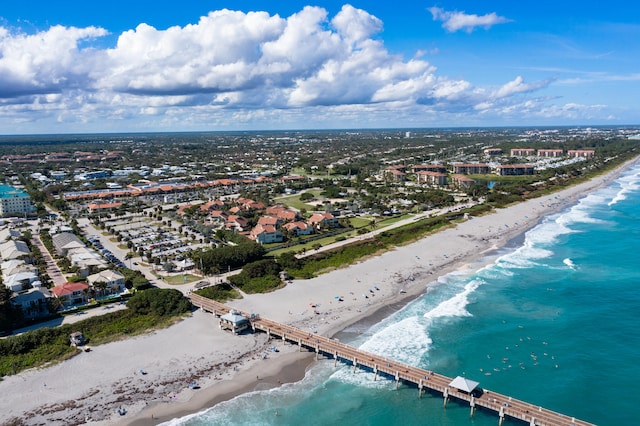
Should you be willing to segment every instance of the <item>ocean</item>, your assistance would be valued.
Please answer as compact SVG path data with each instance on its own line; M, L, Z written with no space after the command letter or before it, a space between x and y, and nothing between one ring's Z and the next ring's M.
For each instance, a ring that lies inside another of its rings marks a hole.
M640 383L640 329L638 319L640 309L640 165L634 165L607 187L587 195L576 204L555 215L547 217L523 236L479 263L472 273L453 273L426 284L426 293L394 314L375 324L359 323L345 330L339 338L364 349L453 377L460 375L479 382L482 387L600 425L638 424L634 387ZM415 387L403 385L395 391L395 381L380 379L373 381L373 374L344 365L333 366L333 360L313 364L303 381L278 388L245 394L199 413L171 421L171 425L406 425L496 425L498 420L495 414L479 410L471 418L469 406L452 400L444 409L442 396L428 393L419 398ZM522 424L507 418L504 424Z

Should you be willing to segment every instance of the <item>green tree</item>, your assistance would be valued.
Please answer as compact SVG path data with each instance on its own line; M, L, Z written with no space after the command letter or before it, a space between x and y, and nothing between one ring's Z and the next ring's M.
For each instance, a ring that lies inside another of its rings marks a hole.
M299 199L302 201L308 201L314 198L314 196L312 193L308 192L303 192L305 193L300 194Z
M175 289L165 289L153 288L144 291L138 292L127 302L127 307L133 314L142 315L170 316L179 315L190 311L191 307L191 303L184 296L181 292Z

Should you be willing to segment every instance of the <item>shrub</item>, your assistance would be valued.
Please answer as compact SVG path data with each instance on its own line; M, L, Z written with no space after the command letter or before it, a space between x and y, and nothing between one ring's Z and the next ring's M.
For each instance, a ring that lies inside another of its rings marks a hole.
M240 298L239 293L235 290L227 283L220 284L208 287L195 291L196 294L221 302L226 302L226 301Z
M175 289L164 289L154 288L136 293L126 304L133 314L140 315L150 314L160 316L168 316L179 315L190 310L190 303L181 292Z

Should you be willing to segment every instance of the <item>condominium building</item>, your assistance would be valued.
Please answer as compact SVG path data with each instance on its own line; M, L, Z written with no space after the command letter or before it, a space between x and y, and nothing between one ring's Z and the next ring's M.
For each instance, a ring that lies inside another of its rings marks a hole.
M0 216L4 216L10 214L26 214L34 210L29 196L25 191L6 185L0 185Z

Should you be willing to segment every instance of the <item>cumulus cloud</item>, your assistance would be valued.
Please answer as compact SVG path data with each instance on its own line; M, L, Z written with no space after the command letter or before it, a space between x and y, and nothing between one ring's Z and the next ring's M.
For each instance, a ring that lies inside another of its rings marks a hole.
M494 25L510 22L510 20L504 17L499 16L494 12L480 16L475 14L467 14L463 12L453 11L446 11L443 9L434 6L428 9L431 13L433 17L433 20L441 21L443 22L442 26L449 32L455 32L459 30L463 30L470 33L477 27L481 27L488 29Z
M527 83L521 76L494 89L477 87L469 81L438 75L436 67L422 58L422 50L409 60L389 52L380 37L383 21L363 10L346 5L331 18L325 9L309 6L287 17L260 12L212 11L192 24L161 29L143 23L118 35L116 44L107 48L92 42L108 34L106 29L94 27L80 28L56 26L34 34L23 34L0 26L0 126L9 126L22 120L41 120L45 122L77 123L75 130L82 130L84 123L108 123L118 130L118 121L154 128L219 128L221 122L232 128L253 121L255 127L269 128L278 119L282 127L305 125L349 125L379 125L381 117L402 113L408 122L423 123L424 118L467 112L505 111L511 105L521 105L522 97L548 86L548 81ZM489 15L478 17L462 14L453 20L455 13L438 10L433 16L445 17L452 28L461 29L500 22L505 19Z
M24 95L50 93L58 92L78 87L90 87L92 83L89 76L94 58L94 52L89 49L82 49L78 47L81 42L103 36L107 34L106 30L94 27L82 28L55 26L48 30L29 35L20 33L16 34L11 33L8 29L0 27L0 98L10 98Z

